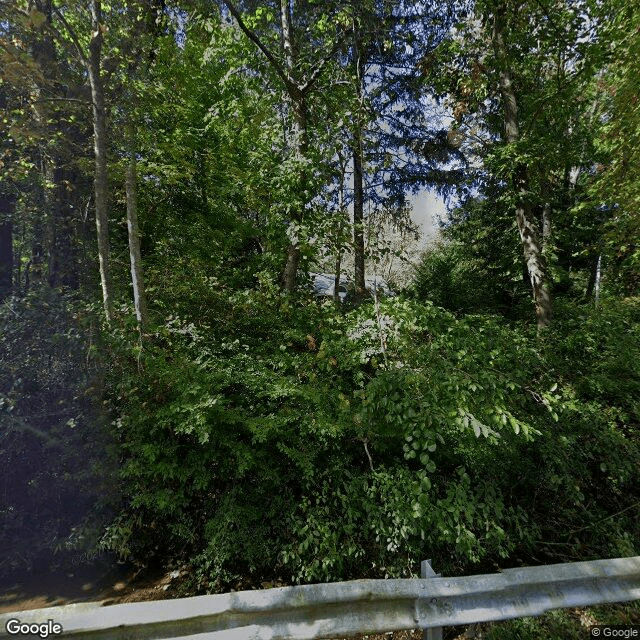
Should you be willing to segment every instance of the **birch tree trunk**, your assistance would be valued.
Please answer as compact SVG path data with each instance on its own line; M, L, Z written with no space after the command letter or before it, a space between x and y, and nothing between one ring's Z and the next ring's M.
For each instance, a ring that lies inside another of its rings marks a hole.
M365 295L365 275L364 244L364 195L362 161L362 148L359 127L357 127L356 138L354 141L353 156L353 169L354 189L353 212L353 235L354 257L354 282L357 297L361 297Z
M541 246L532 218L531 204L528 198L528 168L524 163L516 167L512 177L516 194L516 218L529 278L532 288L538 329L541 330L550 324L552 313L552 304L547 281L546 266ZM493 43L500 66L499 75L499 85L503 106L505 136L507 143L513 143L519 140L518 113L517 103L510 68L502 35L502 28L498 15L503 12L498 6L493 21Z
M147 312L140 247L139 227L138 227L136 187L137 179L137 165L135 151L135 127L131 123L128 128L129 155L126 172L125 183L128 237L132 283L133 287L135 312L138 323L141 330L147 325Z
M102 31L101 0L91 0L90 5L92 24L92 30L87 69L91 88L93 113L95 166L94 189L98 253L104 311L108 326L113 322L113 308L109 262L108 213L107 137L105 101L101 73L101 59L103 38Z

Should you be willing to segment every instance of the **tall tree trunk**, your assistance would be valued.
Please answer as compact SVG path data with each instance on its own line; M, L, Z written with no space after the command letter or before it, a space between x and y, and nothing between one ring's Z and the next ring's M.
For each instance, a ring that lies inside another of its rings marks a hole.
M333 297L336 304L340 303L339 289L340 289L341 266L343 246L342 245L342 232L343 218L345 215L344 205L345 199L345 181L346 163L343 158L342 154L338 154L340 159L340 180L338 194L338 212L337 223L335 229L335 240L336 254L334 274L334 286Z
M539 240L532 219L531 205L528 198L528 167L522 163L514 171L513 180L517 201L515 214L533 294L538 328L540 330L549 325L552 317L552 304L547 281L546 265ZM517 102L502 34L502 27L499 16L502 12L498 6L493 21L493 43L500 65L499 83L503 106L505 132L506 142L511 143L518 141L519 135Z
M296 159L300 165L300 169L297 178L296 192L294 196L294 205L291 211L291 223L297 227L303 222L306 199L307 180L308 180L306 163L308 148L307 110L306 96L293 90L290 94L294 116L291 138ZM296 286L298 269L300 261L300 251L298 234L297 230L290 234L290 243L287 250L287 259L283 276L283 284L286 291L293 292Z
M58 216L57 205L58 205L56 183L55 184L56 174L54 165L49 158L45 158L43 162L43 177L45 182L44 189L45 221L45 251L47 266L47 279L49 286L55 287L57 283L58 267L58 262L56 252L57 231L56 226Z
M94 137L95 170L94 189L98 253L104 311L108 326L113 322L113 308L109 262L108 215L107 135L104 93L101 72L101 59L103 38L102 33L103 26L102 21L100 0L91 0L90 5L92 20L92 35L89 48L88 71L92 97Z
M294 156L300 167L297 181L294 206L291 213L291 222L297 226L303 222L305 205L307 200L306 193L308 177L306 163L308 151L308 142L307 103L306 92L291 84L287 84L287 90L293 113L293 125L290 139L294 149ZM297 62L293 38L291 8L289 0L280 0L280 7L281 23L286 72L293 78ZM283 284L286 291L293 292L296 286L298 269L300 261L300 251L297 231L290 234L290 243L287 250L287 259L283 275Z
M14 266L13 243L13 217L15 202L15 198L11 195L0 192L0 303L11 294L13 286L13 272Z
M599 252L598 254L594 256L591 263L589 279L587 285L584 296L585 300L589 300L593 295L598 275L598 271L600 267L600 261L601 257Z
M362 298L365 294L365 254L364 231L364 188L362 134L362 124L361 119L364 99L363 88L364 57L361 48L360 33L357 27L357 22L354 18L353 59L356 81L356 90L359 108L355 118L353 146L353 179L354 183L353 208L354 284L357 298Z
M294 205L291 210L290 221L297 226L303 222L305 209L308 199L308 174L307 164L308 158L307 103L307 96L328 62L338 52L341 42L336 42L330 53L309 68L306 62L300 66L293 36L292 17L291 12L293 4L290 0L280 0L280 16L284 57L284 65L280 63L270 50L252 30L247 27L234 3L229 0L221 0L234 17L243 33L259 48L282 81L286 89L293 114L292 140L293 154L300 167ZM287 251L287 258L282 278L283 288L290 292L295 289L298 267L300 260L300 252L297 232L290 233L290 241Z
M601 282L601 270L602 254L598 254L595 277L595 306L597 307L599 303Z
M144 285L140 247L139 229L138 225L136 192L137 172L135 149L135 129L133 124L128 126L129 148L129 155L126 172L125 186L126 196L127 222L132 284L133 288L136 317L141 330L147 325L147 318L146 299Z
M542 216L542 236L543 250L547 245L551 236L551 217L552 213L551 204L549 201L546 201L543 207Z
M333 295L334 303L341 303L340 294L341 260L342 260L342 251L341 247L338 247L335 260L334 273L334 282Z
M365 295L365 262L364 255L365 251L364 238L364 196L362 162L362 154L361 139L354 140L353 157L353 171L354 187L353 212L353 235L354 257L354 281L357 298Z

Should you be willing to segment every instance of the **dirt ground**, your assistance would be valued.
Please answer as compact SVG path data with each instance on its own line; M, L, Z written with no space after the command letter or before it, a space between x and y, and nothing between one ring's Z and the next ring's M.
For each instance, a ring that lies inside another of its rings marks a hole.
M155 571L142 574L128 567L103 567L98 565L76 567L56 574L34 575L11 579L0 587L0 613L41 608L81 602L101 602L105 605L165 599L176 597L175 586L180 574Z

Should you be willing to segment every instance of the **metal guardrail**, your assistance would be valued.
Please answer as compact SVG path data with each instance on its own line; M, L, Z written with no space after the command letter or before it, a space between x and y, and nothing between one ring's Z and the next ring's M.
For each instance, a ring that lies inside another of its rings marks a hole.
M421 579L367 580L288 587L101 607L100 603L77 604L0 615L0 637L25 637L11 634L6 624L19 619L21 625L58 624L63 628L59 636L49 631L49 637L121 640L146 639L219 640L240 640L315 639L416 628L430 628L537 615L552 609L640 599L640 556L636 557L512 569L496 574L454 578L432 577Z

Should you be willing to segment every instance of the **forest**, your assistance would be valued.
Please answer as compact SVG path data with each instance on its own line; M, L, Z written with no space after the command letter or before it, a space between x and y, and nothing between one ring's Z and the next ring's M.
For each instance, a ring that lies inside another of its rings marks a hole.
M640 555L640 5L634 0L289 0L5 0L0 3L0 563L2 576L64 566L71 558L107 556L141 566L189 567L188 595L245 588L276 580L288 584L416 576L425 557L446 576L486 572L501 567ZM413 205L427 193L444 201L447 210L435 240L420 245ZM317 295L315 273L336 285ZM370 284L378 276L388 285L384 292Z

